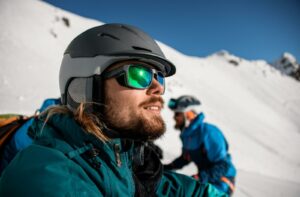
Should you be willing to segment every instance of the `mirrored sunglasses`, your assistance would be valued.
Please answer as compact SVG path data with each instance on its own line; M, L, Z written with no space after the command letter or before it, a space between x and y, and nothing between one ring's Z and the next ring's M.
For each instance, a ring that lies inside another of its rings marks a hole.
M125 65L118 68L104 73L102 76L107 79L108 78L116 77L119 84L126 87L137 89L147 89L152 83L153 78L156 79L163 88L163 92L162 95L164 93L165 85L165 77L163 73L147 66L142 64L127 64L129 65Z

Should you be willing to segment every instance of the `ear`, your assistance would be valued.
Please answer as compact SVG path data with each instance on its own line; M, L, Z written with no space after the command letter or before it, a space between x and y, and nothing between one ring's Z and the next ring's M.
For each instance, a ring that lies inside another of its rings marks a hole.
M68 83L68 85L66 88L66 98L64 101L66 105L67 103L68 108L74 110L81 104L79 103L91 103L92 101L93 80L93 78L91 77L81 77L79 78L75 78L71 79Z

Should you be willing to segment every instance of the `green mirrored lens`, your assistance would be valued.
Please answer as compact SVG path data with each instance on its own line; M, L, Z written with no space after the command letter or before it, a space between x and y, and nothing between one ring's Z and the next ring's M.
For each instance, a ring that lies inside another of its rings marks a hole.
M152 70L148 68L140 66L130 66L127 74L128 80L128 85L135 88L146 88L150 85L152 78Z

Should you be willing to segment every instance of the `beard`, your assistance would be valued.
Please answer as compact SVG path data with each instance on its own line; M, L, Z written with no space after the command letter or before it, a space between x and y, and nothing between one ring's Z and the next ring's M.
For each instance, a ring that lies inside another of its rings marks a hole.
M121 138L126 138L138 140L154 140L160 137L165 133L166 129L165 123L160 115L146 116L142 113L138 113L137 110L142 109L144 105L150 104L159 101L163 104L162 98L153 97L139 104L138 107L131 107L127 105L118 103L112 98L106 98L105 101L106 106L104 110L104 121L106 126L114 131L118 133Z
M185 127L185 121L183 121L183 122L178 124L177 122L174 127L174 128L178 130L183 131Z

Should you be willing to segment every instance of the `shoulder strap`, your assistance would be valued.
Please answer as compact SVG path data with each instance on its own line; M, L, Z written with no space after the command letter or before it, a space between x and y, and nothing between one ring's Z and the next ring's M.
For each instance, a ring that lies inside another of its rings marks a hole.
M2 150L2 149L6 143L10 138L17 130L19 128L31 117L28 117L20 115L16 115L8 118L4 118L0 119L0 150Z
M13 122L17 120L20 120L22 117L22 115L0 115L0 127L4 126Z

